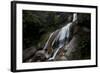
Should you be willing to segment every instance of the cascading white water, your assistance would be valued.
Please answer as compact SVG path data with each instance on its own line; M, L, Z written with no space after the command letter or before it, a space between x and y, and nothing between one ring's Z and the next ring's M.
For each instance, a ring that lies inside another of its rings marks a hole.
M77 13L74 13L73 16L73 21L72 22L76 21L77 19Z
M52 48L57 50L54 52L52 57L48 59L50 60L55 59L56 56L59 50L63 47L64 47L65 43L69 41L68 40L70 37L70 33L71 35L70 31L73 24L73 21L74 23L77 19L77 13L75 13L73 14L73 18L72 22L71 22L67 24L63 27L61 29L54 39L52 43L52 45L53 47L55 43L59 42L56 48ZM54 33L55 32L51 33L51 34L44 47L44 49L48 49L46 48L48 45L48 41L49 43L50 39Z
M52 45L53 46L55 41L59 41L58 49L59 48L60 48L64 46L64 42L66 38L67 40L70 36L70 27L74 24L72 22L76 21L77 19L77 14L75 12L73 15L73 21L67 24L63 27L61 29L59 33L55 39Z

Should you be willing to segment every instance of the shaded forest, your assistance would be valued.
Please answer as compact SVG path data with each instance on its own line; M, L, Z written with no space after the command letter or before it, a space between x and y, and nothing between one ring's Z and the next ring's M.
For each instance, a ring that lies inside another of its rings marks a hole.
M50 33L56 31L56 30L61 28L67 24L68 23L72 21L73 17L73 13L69 12L60 12L44 11L35 11L27 10L23 10L23 62L37 62L37 59L41 61L47 61L46 57L42 54L38 52L41 50L42 50L45 44L48 39L48 38L50 35ZM91 35L91 15L88 13L77 13L78 15L78 20L77 18L78 23L74 30L73 37L69 44L64 46L65 50L63 50L63 51L65 55L62 57L61 58L61 53L56 57L55 61L60 60L75 60L90 59L91 57L91 46L90 48L91 44L90 45L91 41L90 39ZM66 49L67 47L67 51Z

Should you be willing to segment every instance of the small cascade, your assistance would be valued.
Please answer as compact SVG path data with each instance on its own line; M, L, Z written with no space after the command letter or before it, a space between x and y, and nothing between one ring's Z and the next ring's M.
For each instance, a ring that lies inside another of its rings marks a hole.
M54 32L52 33L51 33L43 49L44 50L46 50L47 47L51 37L52 37L52 36Z
M72 35L70 31L73 24L74 25L73 23L77 20L77 13L73 13L73 18L72 22L71 22L67 24L63 27L60 29L59 28L60 31L59 32L54 39L51 44L52 49L54 49L53 53L53 57L52 55L48 60L52 60L55 59L56 56L59 51L62 47L65 47L63 46L67 43L66 42L68 43L70 40L69 39L71 36ZM51 33L44 47L44 51L45 49L49 49L47 48L49 44L48 43L50 42L50 38L56 33L52 32L54 33Z

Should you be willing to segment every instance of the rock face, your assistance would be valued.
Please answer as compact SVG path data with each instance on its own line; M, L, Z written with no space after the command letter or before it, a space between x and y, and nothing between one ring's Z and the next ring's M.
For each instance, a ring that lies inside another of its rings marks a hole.
M64 49L63 47L63 55L62 56L58 55L55 60L77 60L90 59L91 58L90 51L91 51L90 48L90 34L89 36L90 32L88 32L83 29L79 29L75 35L74 35L72 39L68 45L65 45Z

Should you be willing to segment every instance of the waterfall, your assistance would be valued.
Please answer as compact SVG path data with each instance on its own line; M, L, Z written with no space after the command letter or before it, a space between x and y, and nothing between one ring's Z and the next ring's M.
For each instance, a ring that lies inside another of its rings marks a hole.
M53 52L53 56L48 59L50 60L54 59L61 48L65 46L64 45L67 43L65 42L69 42L69 39L71 36L72 35L70 31L72 26L73 24L74 26L73 21L74 23L77 19L77 13L75 13L73 14L73 18L72 22L71 22L67 24L63 27L61 28L59 32L56 36L52 42L51 46L53 50L54 49L56 50L54 51ZM55 34L54 32L50 34L49 38L46 43L44 47L44 49L48 49L47 46L48 46L48 42L50 42L50 38ZM56 46L54 45L57 44Z
M60 48L64 46L64 42L68 40L70 36L71 33L70 32L71 29L70 29L73 24L72 22L76 21L77 19L77 14L75 12L73 15L73 21L67 24L63 27L61 29L59 33L55 39L52 45L53 46L55 41L58 41L59 43L58 48Z
M77 13L74 13L73 16L73 22L77 20Z

